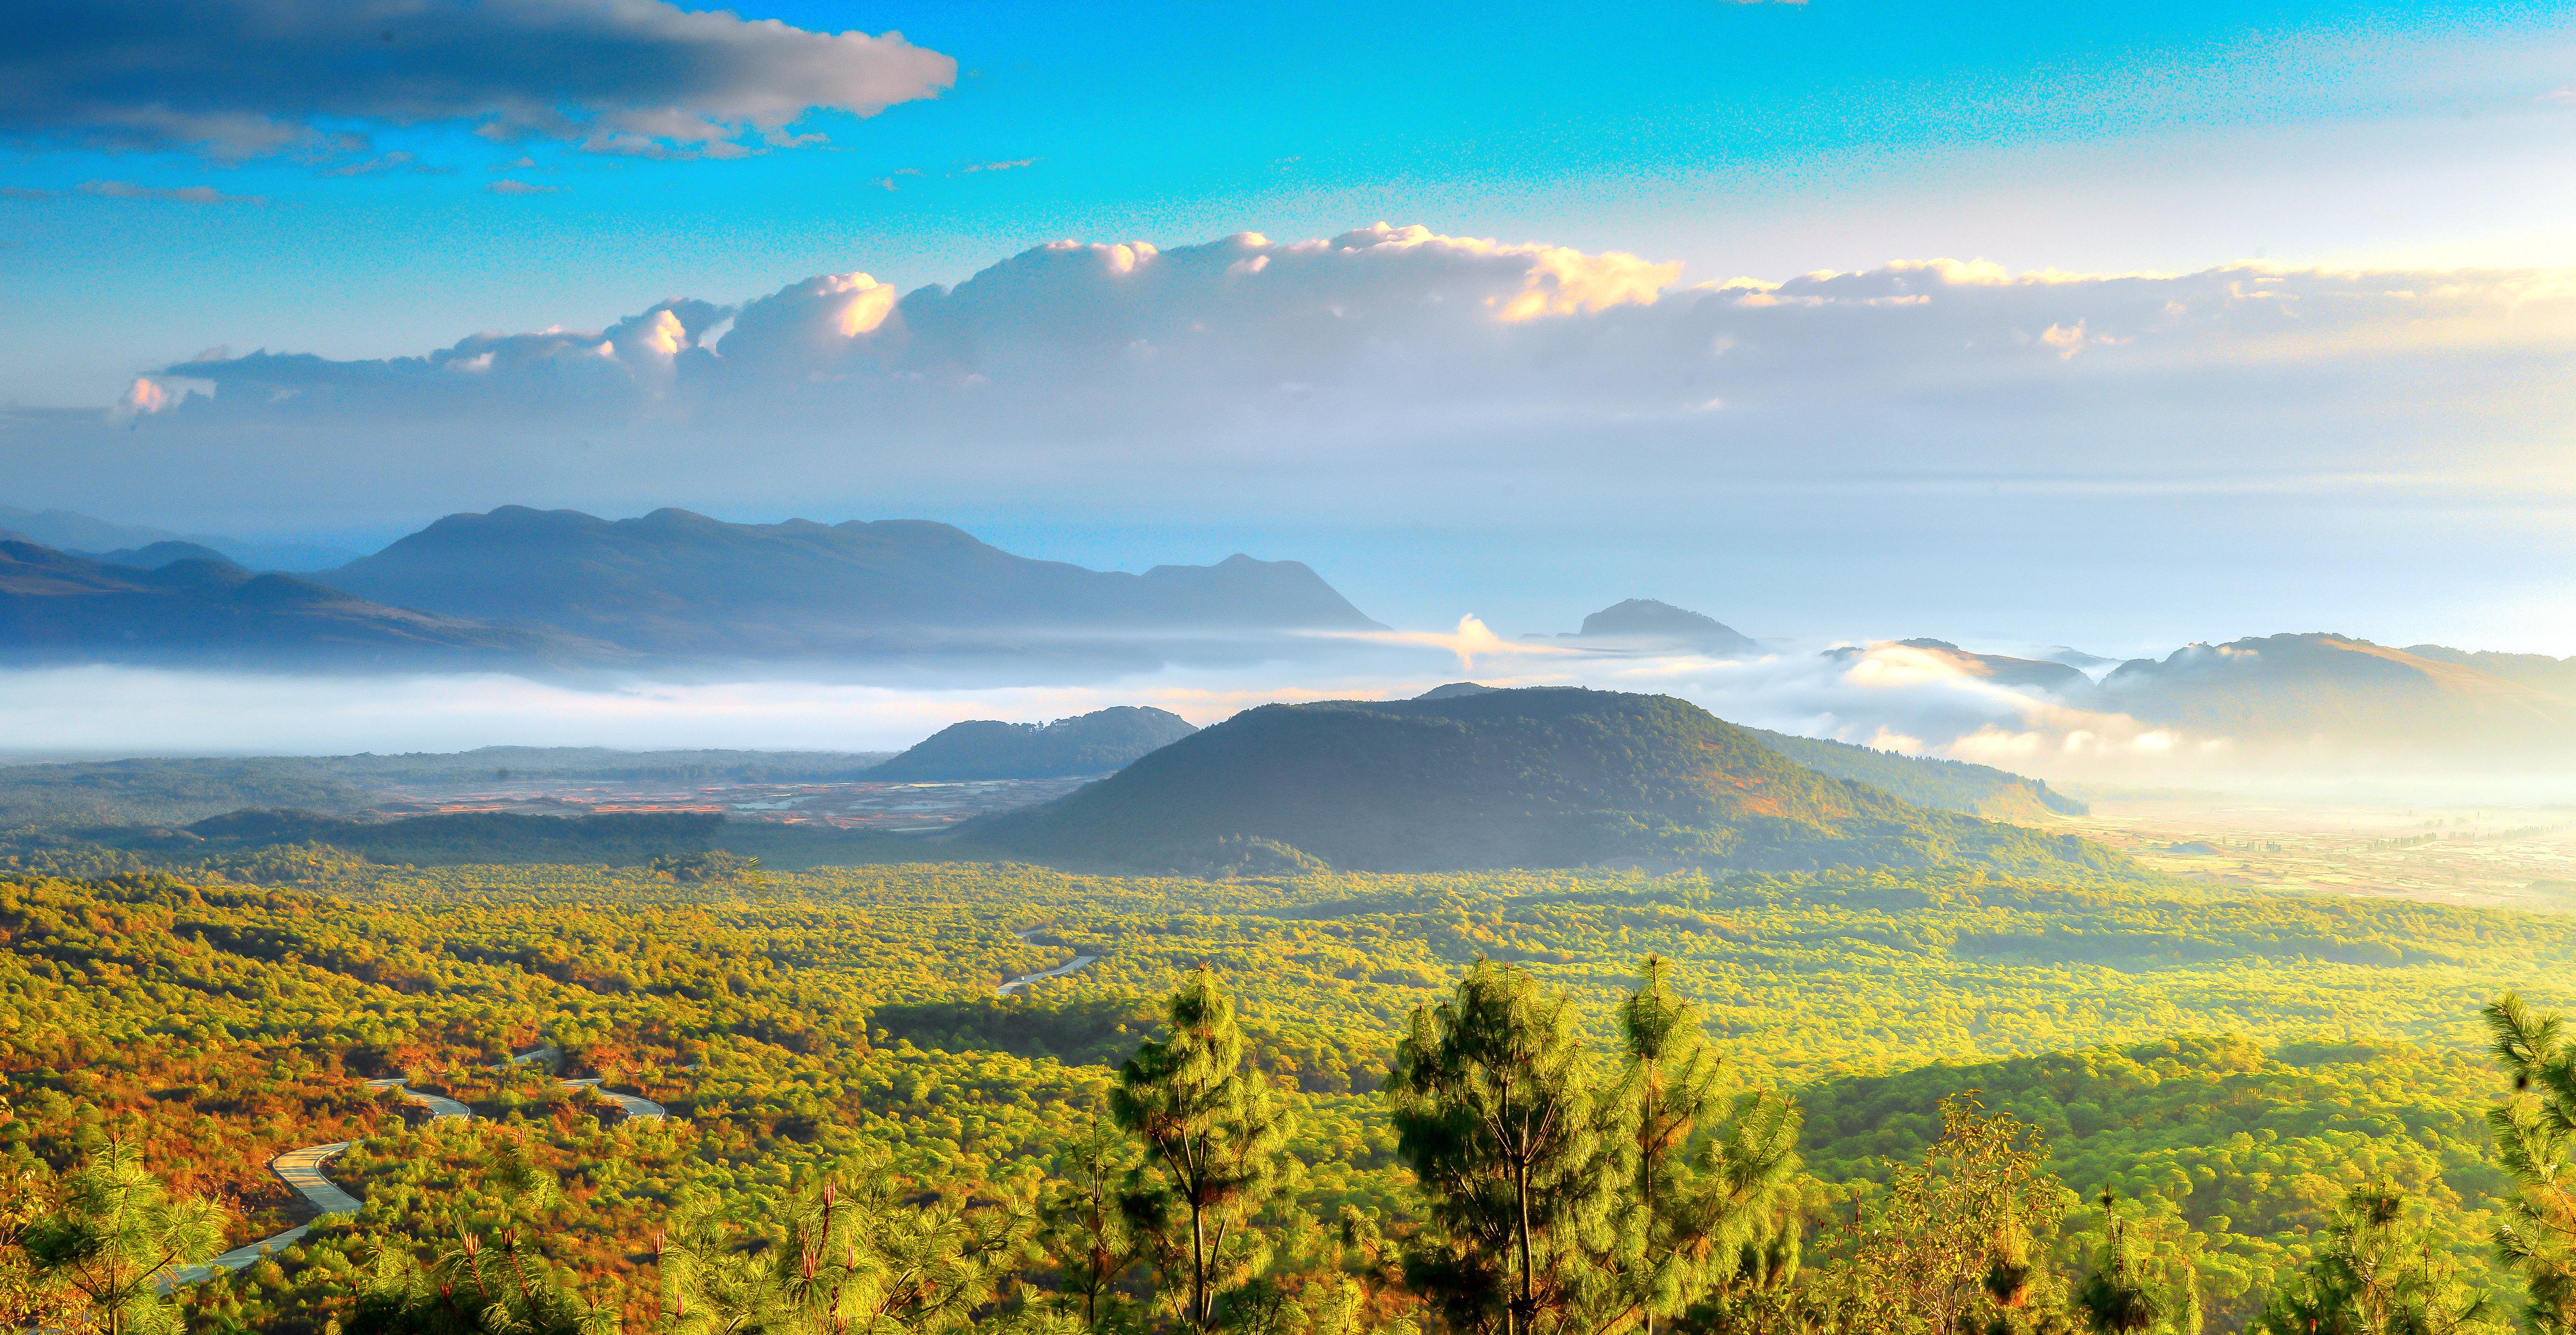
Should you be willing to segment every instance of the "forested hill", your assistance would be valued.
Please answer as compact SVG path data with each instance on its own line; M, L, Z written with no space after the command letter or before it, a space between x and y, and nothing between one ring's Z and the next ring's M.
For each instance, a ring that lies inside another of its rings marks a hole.
M1054 804L976 821L958 835L962 845L1026 858L1130 867L1203 867L1226 861L1247 841L1274 842L1348 870L1438 870L1607 864L1775 869L1929 864L1963 859L2003 866L2116 865L2117 855L2074 836L2057 837L1912 805L1874 788L1821 774L1788 760L1756 735L1676 698L1567 688L1537 688L1394 702L1338 702L1260 707L1192 735Z
M1019 779L1108 774L1152 751L1193 733L1193 726L1175 714L1156 708L1119 706L1045 724L1018 724L986 720L961 722L948 727L868 773L869 780L916 781Z
M1828 775L1871 785L1916 805L2009 821L2041 821L2049 813L2080 815L2089 811L2083 803L2052 790L2045 782L1986 766L1937 758L1908 756L1835 741L1798 737L1754 728L1753 734L1794 762Z

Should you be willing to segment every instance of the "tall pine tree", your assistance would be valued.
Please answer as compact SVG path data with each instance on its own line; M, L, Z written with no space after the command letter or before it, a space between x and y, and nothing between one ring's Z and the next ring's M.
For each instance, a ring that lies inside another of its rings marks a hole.
M1638 1322L1652 1335L1658 1320L1679 1314L1710 1289L1721 1268L1737 1262L1726 1237L1737 1213L1723 1186L1716 1138L1693 1138L1722 1111L1718 1058L1705 1042L1697 1011L1668 988L1666 961L1648 957L1640 986L1621 1006L1620 1021L1626 1057L1622 1078L1603 1102L1603 1139L1614 1160L1618 1190L1610 1270L1616 1276L1609 1315L1615 1323Z
M2534 1014L2516 994L2508 993L2484 1009L2493 1051L2512 1080L2512 1092L2487 1114L2500 1162L2517 1186L2493 1237L2500 1257L2521 1276L2526 1291L2525 1320L2543 1335L2576 1333L2576 1052L2557 1013Z
M1273 1106L1267 1080L1242 1068L1244 1041L1231 999L1203 965L1168 999L1164 1033L1146 1044L1123 1066L1111 1103L1118 1122L1145 1142L1148 1169L1157 1178L1175 1227L1184 1229L1190 1286L1184 1319L1204 1331L1215 1323L1217 1297L1237 1278L1222 1267L1227 1248L1274 1189L1280 1174L1280 1154L1291 1125L1287 1115Z
M1610 1230L1609 1158L1600 1142L1590 1061L1565 998L1546 995L1524 971L1479 961L1461 980L1451 1001L1416 1010L1387 1085L1401 1154L1428 1198L1438 1237L1410 1268L1411 1278L1446 1307L1455 1327L1487 1326L1497 1314L1507 1335L1539 1329L1542 1319L1577 1303L1598 1273L1589 1259L1606 1251Z

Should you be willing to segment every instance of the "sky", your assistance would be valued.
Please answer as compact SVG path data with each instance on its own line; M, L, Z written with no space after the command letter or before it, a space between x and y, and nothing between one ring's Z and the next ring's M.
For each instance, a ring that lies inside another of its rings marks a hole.
M518 503L630 515L669 503L731 519L940 517L1014 550L1128 570L1243 552L1306 560L1379 620L1439 629L1472 612L1504 635L1561 630L1620 597L1665 597L1758 635L1819 642L1915 635L2126 654L2293 629L2576 655L2576 483L2565 367L2576 329L2576 17L2545 5L1678 3L1622 6L775 4L712 12L640 0L91 0L36 4L0 71L0 502L182 529L373 546L449 511Z

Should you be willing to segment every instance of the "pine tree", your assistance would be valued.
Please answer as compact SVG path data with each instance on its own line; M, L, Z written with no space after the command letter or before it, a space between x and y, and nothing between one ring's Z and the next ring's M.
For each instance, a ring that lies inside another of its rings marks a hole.
M1232 1001L1203 965L1168 999L1164 1033L1146 1043L1123 1067L1111 1101L1118 1123L1144 1142L1148 1164L1177 1228L1184 1226L1190 1285L1184 1319L1204 1331L1215 1323L1217 1298L1237 1277L1219 1270L1230 1241L1241 1244L1240 1232L1276 1185L1290 1119L1273 1106L1267 1080L1242 1068L1244 1042Z
M1720 1061L1705 1043L1697 1011L1667 988L1665 960L1648 957L1640 986L1619 1010L1627 1062L1621 1080L1603 1103L1603 1140L1614 1159L1618 1190L1614 1228L1612 1321L1637 1320L1652 1335L1658 1318L1677 1315L1709 1290L1723 1266L1737 1260L1726 1243L1739 1213L1719 1177L1718 1140L1693 1138L1724 1106L1718 1086Z
M2414 1216L2405 1197L2381 1183L2353 1188L2336 1209L2325 1246L2295 1282L2274 1294L2249 1329L2249 1335L2465 1335L2475 1332L2502 1332L2488 1299L2461 1281L2456 1262L2441 1249L2439 1239Z
M2569 1042L2558 1014L2534 1015L2517 995L2508 993L2483 1010L2494 1053L2514 1082L2511 1094L2487 1113L2500 1161L2517 1188L2493 1234L2499 1257L2521 1276L2526 1293L2525 1320L2542 1335L2568 1335L2576 1330L2576 1045Z
M1541 1314L1560 1310L1596 1277L1588 1258L1607 1250L1609 1165L1594 1116L1591 1065L1564 998L1545 995L1525 972L1480 961L1460 981L1453 999L1415 1012L1387 1086L1401 1156L1416 1174L1439 1232L1436 1249L1417 1257L1409 1275L1447 1308L1456 1327L1484 1324L1499 1316L1508 1335L1536 1329Z
M1042 1249L1056 1271L1060 1304L1077 1309L1084 1330L1097 1329L1117 1300L1116 1287L1139 1260L1140 1250L1127 1214L1122 1208L1119 1183L1135 1166L1126 1143L1112 1136L1105 1117L1095 1114L1086 1137L1058 1152L1054 1176L1038 1204Z
M165 1300L164 1288L183 1267L207 1260L220 1249L226 1215L219 1207L203 1200L172 1200L163 1184L146 1169L135 1145L113 1138L61 1184L58 1208L28 1225L21 1244L37 1269L39 1282L73 1289L85 1298L92 1318L108 1335L153 1335L178 1329L177 1309Z

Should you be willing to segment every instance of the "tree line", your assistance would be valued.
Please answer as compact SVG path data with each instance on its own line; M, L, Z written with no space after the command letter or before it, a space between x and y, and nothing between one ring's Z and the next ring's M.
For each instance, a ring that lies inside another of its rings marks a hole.
M2108 1189L2086 1202L2048 1171L2038 1129L1961 1093L1944 1100L1930 1148L1847 1201L1821 1195L1801 1169L1799 1106L1776 1092L1727 1093L1722 1057L1661 959L1649 957L1602 1044L1587 1039L1573 1003L1519 966L1480 960L1406 1023L1381 1092L1409 1185L1408 1210L1313 1216L1299 1204L1294 1105L1247 1057L1246 1030L1225 983L1203 966L1183 978L1087 1123L1028 1193L917 1182L866 1156L806 1170L777 1209L695 1188L676 1195L648 1238L626 1240L649 1263L656 1327L676 1335L827 1335L1003 1329L1051 1335L1156 1331L1318 1335L1450 1331L1492 1335L2198 1335L2204 1321L2191 1232ZM2417 1203L2382 1181L2349 1184L2308 1264L2273 1292L2249 1328L2264 1335L2450 1335L2576 1332L2576 1032L2509 993L2482 1012L2507 1087L2487 1116L2506 1191L2487 1239L2520 1292L2480 1293ZM608 1335L628 1305L609 1280L569 1265L549 1224L564 1188L521 1144L505 1139L474 1194L426 1236L355 1237L331 1307L335 1335ZM222 1211L167 1187L130 1142L110 1139L57 1181L20 1171L0 1184L0 1326L164 1335L206 1314L176 1279L221 1246Z

